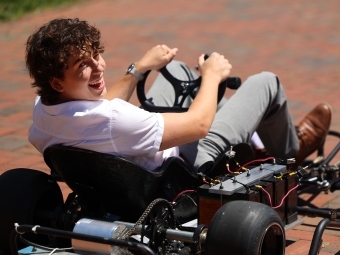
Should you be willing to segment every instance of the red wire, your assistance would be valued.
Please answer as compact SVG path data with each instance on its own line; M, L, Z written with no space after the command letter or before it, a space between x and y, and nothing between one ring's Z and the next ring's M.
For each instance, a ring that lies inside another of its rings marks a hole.
M272 204L271 198L269 193L262 187L260 188L268 195L269 199L270 205L273 209L276 209L282 206L283 203L287 196L294 190L298 188L299 184L297 184L297 185L288 191L286 195L282 198L281 203L277 206L273 207Z
M203 179L203 183L208 184L210 184L208 181L204 180Z
M268 160L275 159L275 157L270 157L263 159L259 159L253 160L245 164L235 171L238 171L244 167L250 164L257 162L264 162Z
M196 191L194 190L185 190L181 192L173 199L172 203L173 202L175 202L178 198L179 197L183 194L186 193L191 192L191 193Z
M269 199L270 207L272 207L272 203L270 194L262 187L261 188L267 195Z
M230 170L229 165L225 166L227 167L227 171L230 173L234 173Z

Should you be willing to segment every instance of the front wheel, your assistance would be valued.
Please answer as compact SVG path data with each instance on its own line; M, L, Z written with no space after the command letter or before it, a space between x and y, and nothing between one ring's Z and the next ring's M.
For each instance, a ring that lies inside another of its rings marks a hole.
M226 204L219 209L214 216L208 229L206 243L206 255L228 254L239 255L283 255L285 252L285 233L283 224L281 218L273 209L266 205L249 201L233 201Z

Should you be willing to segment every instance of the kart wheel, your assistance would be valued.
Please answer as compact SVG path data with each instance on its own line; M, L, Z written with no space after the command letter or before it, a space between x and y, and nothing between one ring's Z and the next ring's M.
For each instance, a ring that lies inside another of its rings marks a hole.
M283 225L281 219L273 209L266 205L254 202L246 201L233 201L226 204L218 210L214 216L208 229L206 241L206 255L228 254L239 255L282 255L285 251L285 234Z
M10 234L14 227L14 223L33 225L40 225L46 227L50 227L48 222L52 217L55 208L59 205L63 203L63 197L59 185L47 174L40 171L20 168L7 171L0 176L0 204L2 209L0 212L0 224L1 228L0 235L0 250L8 251L10 250L9 239ZM30 241L43 245L47 245L49 241L47 236L43 235L38 235L30 233L22 235ZM18 248L21 248L22 244L18 244Z

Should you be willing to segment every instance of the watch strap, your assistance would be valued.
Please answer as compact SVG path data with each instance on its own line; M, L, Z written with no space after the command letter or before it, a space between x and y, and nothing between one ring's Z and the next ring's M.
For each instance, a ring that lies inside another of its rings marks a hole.
M126 73L128 74L129 73L135 76L138 80L142 80L144 79L144 75L136 69L134 64L135 63L131 64L128 68Z

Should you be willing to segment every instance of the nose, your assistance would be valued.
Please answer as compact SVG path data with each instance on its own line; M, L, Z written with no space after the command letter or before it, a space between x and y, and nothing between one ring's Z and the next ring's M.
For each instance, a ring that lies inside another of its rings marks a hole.
M91 58L89 65L91 68L93 72L103 72L105 70L104 65L103 67L100 63L100 61L98 61L93 58Z

